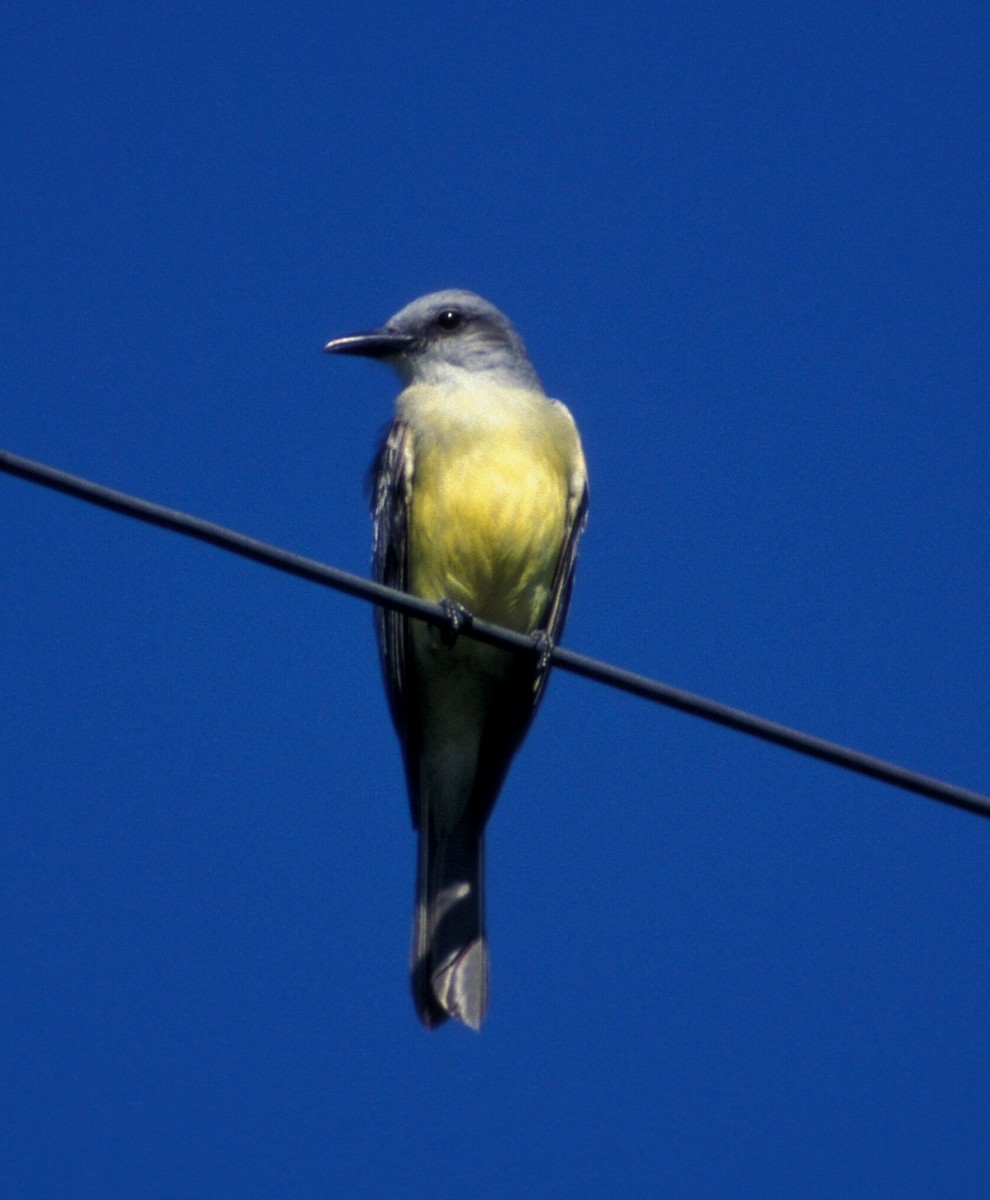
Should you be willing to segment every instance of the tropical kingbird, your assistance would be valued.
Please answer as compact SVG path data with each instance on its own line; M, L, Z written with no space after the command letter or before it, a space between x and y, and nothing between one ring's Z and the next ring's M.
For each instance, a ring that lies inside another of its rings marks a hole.
M324 349L382 360L395 369L405 387L371 473L375 579L448 608L452 625L446 631L382 608L376 609L376 626L391 714L400 739L419 849L411 974L415 1003L422 1022L431 1029L451 1016L478 1030L487 1009L488 964L483 905L483 847L485 826L509 767L540 702L549 673L546 649L562 632L588 497L586 467L576 426L566 407L546 396L519 335L504 314L477 295L459 289L420 297L374 331L335 338ZM536 635L532 654L509 652L455 634L468 615Z

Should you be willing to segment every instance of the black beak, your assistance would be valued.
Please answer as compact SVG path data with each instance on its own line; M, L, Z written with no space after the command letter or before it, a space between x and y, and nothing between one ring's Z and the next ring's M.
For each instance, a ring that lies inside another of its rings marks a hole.
M331 340L324 347L324 352L354 355L380 359L386 359L397 356L408 350L416 343L417 339L412 335L393 333L383 330L373 331L342 336Z

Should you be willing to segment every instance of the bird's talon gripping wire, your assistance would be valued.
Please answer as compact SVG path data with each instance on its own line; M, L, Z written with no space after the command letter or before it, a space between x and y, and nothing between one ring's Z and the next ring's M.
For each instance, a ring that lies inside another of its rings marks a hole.
M440 601L440 606L447 619L447 624L441 627L441 640L446 647L453 647L461 631L470 628L473 621L473 616L466 608L445 598Z
M537 672L541 674L546 671L549 666L554 648L554 641L547 631L539 630L533 636L533 647L537 657Z

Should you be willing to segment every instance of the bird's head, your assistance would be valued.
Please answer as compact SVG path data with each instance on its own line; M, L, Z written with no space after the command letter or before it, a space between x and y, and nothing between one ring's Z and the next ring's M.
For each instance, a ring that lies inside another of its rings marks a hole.
M380 329L334 338L323 347L327 352L359 355L382 360L395 369L405 384L446 383L462 373L469 373L522 387L539 388L540 384L521 338L510 321L493 305L474 293L458 289L449 289L419 298L395 314Z

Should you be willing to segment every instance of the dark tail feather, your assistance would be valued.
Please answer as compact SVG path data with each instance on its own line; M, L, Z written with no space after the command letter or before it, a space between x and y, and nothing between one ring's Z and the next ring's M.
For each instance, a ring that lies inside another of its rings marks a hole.
M428 1028L433 1028L452 1016L475 1030L479 1029L486 1013L488 997L488 956L484 925L483 888L483 833L461 827L444 837L434 837L428 829L421 829L411 970L413 996L420 1018Z

